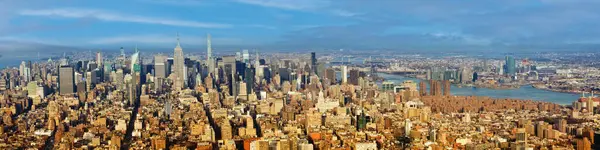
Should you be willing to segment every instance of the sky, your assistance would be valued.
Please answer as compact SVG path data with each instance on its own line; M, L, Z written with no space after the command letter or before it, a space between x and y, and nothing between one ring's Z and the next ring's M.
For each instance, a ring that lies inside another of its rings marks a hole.
M137 45L142 49L165 51L171 51L176 44L178 32L183 49L203 51L206 43L206 35L211 33L214 50L227 49L295 50L299 51L333 49L374 50L431 50L440 51L463 50L493 51L504 50L509 51L596 50L600 43L600 1L596 0L394 0L59 0L55 1L41 0L0 0L0 53L32 51L41 52L65 51L74 49L83 50L117 50L121 47L131 48Z

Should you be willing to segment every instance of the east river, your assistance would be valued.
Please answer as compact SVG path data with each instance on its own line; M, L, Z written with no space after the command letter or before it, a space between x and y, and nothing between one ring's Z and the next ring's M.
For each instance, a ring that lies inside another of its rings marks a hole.
M534 88L528 85L519 87L518 89L489 89L485 88L463 87L458 87L452 84L451 91L451 95L472 96L470 95L479 96L486 96L496 98L511 98L527 100L536 100L550 102L559 104L564 105L568 105L579 98L582 95L567 93L563 93L543 90ZM401 83L406 80L410 80L420 82L420 79L390 74L379 73L378 75L383 78L387 81L391 81L397 84Z

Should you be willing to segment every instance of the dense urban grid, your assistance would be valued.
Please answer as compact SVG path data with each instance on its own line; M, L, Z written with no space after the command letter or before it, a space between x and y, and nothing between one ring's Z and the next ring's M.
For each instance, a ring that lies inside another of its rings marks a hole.
M360 63L350 63L351 56L331 55L318 56L316 52L268 54L245 50L234 55L213 55L209 34L206 55L186 55L178 39L172 55L164 54L147 55L135 48L133 55L126 55L124 50L119 54L107 56L98 50L93 60L83 52L55 60L39 61L25 61L18 67L3 69L0 75L0 149L196 149L309 150L321 150L466 149L473 150L496 149L574 149L581 150L598 149L600 122L599 98L594 96L600 73L597 66L563 62L559 57L551 61L533 60L508 55L501 59L458 57L428 58L416 55L381 57L367 57ZM478 96L453 95L451 91L454 86L500 90L527 86L559 92L582 93L580 99L573 99L566 105L537 100L527 100ZM384 78L382 74L402 75L418 79L395 83Z

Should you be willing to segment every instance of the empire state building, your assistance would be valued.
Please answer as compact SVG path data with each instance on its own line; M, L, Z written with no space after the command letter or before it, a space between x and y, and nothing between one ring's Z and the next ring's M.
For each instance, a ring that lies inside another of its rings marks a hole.
M180 45L179 36L179 34L177 34L177 44L175 48L174 49L174 69L176 77L176 78L174 82L174 86L173 86L175 90L181 90L183 89L185 85L184 80L185 77L184 60L185 62L184 57L182 49Z

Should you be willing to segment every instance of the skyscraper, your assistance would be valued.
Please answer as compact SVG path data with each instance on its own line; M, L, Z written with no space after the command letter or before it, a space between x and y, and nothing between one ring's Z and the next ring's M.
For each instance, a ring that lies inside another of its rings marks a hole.
M208 69L208 73L210 74L214 74L215 68L215 63L212 54L211 39L211 35L209 34L207 34L207 58L206 62Z
M141 68L140 64L141 65L139 57L139 52L137 48L137 47L136 45L135 50L134 55L133 53L131 57L130 68L132 72L133 73L137 72L140 73L141 69Z
M450 92L451 84L449 80L445 80L442 82L443 86L443 95L446 96L450 96Z
M315 52L311 52L311 68L313 72L311 73L316 74L317 74L317 63L316 54Z
M347 69L348 71L347 66L342 66L341 70L342 68L342 83L347 83Z
M515 75L516 71L515 59L511 56L506 56L505 61L505 72L506 74L511 76Z
M327 68L329 69L326 69L325 74L325 78L329 80L330 80L331 83L334 83L336 81L336 77L335 70L331 68Z
M354 85L358 85L359 71L355 69L353 69L349 71L349 80L350 84Z
M99 65L97 66L102 66L103 64L103 60L101 52L97 52L96 55L96 63Z
M62 95L73 94L75 91L75 84L74 71L72 67L68 66L61 66L59 70L59 93Z
M420 81L419 84L419 92L420 96L426 96L427 94L426 87L426 85L425 81Z
M182 49L180 45L179 36L179 34L177 34L177 44L175 48L174 49L174 67L176 78L174 82L174 89L179 90L183 89L184 85L184 62L184 58Z
M154 60L154 65L155 71L154 69L154 74L156 78L165 78L168 76L167 73L167 64L166 66L167 57L163 55L159 54L160 55L155 55Z

